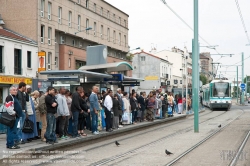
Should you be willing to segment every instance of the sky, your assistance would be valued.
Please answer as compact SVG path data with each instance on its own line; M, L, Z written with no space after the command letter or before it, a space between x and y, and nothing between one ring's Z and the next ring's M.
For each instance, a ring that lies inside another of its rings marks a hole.
M205 41L199 38L200 46L213 46L218 45L215 50L204 47L200 47L200 52L211 52L211 54L234 54L232 57L228 56L221 57L221 55L211 55L215 62L219 62L221 65L232 65L225 67L219 65L217 74L221 72L222 76L228 77L232 81L236 76L236 66L231 66L234 65L241 65L242 54L249 59L244 60L244 75L250 75L250 46L246 46L248 42L245 31L242 24L235 0L199 0L199 34ZM161 0L105 0L108 2L128 14L129 18L128 22L129 26L129 42L130 50L139 47L145 51L150 51L152 47L156 47L158 52L165 49L170 50L175 46L183 50L185 45L190 53L192 50L192 45L193 31L189 28L166 6L165 6ZM193 0L165 0L168 5L181 17L185 20L186 23L193 27ZM250 0L238 0L241 11L248 34L250 36L250 15L249 10L250 4ZM242 68L239 66L239 81L242 74Z

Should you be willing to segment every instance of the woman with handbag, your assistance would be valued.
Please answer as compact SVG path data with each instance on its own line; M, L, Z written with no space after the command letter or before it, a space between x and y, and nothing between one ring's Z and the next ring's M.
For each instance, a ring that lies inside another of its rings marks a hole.
M81 94L81 99L80 106L83 111L83 112L79 114L78 123L78 134L82 136L87 136L86 132L85 134L84 131L84 122L85 122L87 117L88 117L89 108L85 100L85 96L83 91Z
M130 97L130 102L132 114L132 124L136 124L137 118L137 111L139 108L138 102L136 96L137 95L136 92L133 92L131 98Z
M30 96L31 92L31 88L28 84L26 87L26 102L28 118L26 119L25 120L23 128L22 140L29 143L30 142L34 139L34 137L38 136L37 130L36 119L36 114L34 104Z
M34 104L35 110L36 120L36 124L37 126L38 136L35 138L40 139L41 139L41 130L39 126L40 126L41 121L39 107L38 108L39 104L39 96L40 94L37 90L32 93L31 94L31 98Z
M113 127L111 128L115 129L119 129L119 118L120 110L122 109L120 103L118 99L118 95L116 94L115 93L113 100L113 111L114 115L113 120Z
M124 106L124 110L122 119L122 123L125 124L131 124L131 120L132 120L130 115L131 113L131 108L130 103L128 99L129 97L128 98L128 93L126 92L124 92L122 100L123 100Z
M147 109L147 113L146 117L147 121L154 121L154 110L155 102L155 98L152 92L151 91L146 102Z

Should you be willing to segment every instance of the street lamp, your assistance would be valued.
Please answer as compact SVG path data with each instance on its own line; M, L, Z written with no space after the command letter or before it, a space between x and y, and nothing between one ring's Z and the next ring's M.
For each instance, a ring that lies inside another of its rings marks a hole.
M127 54L132 51L137 50L139 50L141 48L139 47L136 48L128 51Z
M75 32L75 35L78 33L90 30L93 28L91 27L89 27L81 31Z

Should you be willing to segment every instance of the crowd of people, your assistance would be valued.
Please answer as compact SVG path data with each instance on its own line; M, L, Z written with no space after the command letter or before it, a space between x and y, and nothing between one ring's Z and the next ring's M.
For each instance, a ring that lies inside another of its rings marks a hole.
M132 93L124 92L119 88L114 92L108 88L100 93L98 86L93 86L92 89L87 92L80 86L76 88L74 93L73 93L61 86L58 90L53 87L48 87L46 94L35 90L33 93L31 87L22 82L16 87L14 86L10 87L10 94L6 97L5 108L10 109L11 115L16 117L15 123L13 127L7 127L7 148L14 149L20 149L20 144L24 144L39 139L44 142L51 144L58 143L58 140L67 139L71 137L74 138L86 137L87 135L86 130L90 130L94 135L98 135L101 130L105 129L107 133L125 126L123 125L136 124L145 121L153 121L157 118L164 118L172 116L174 112L177 114L182 114L184 109L183 105L188 104L188 110L191 106L191 101L190 97L186 98L177 94L174 98L172 93L162 93L160 89L155 91L151 91L147 96L145 92L136 93L133 89ZM24 129L27 121L32 122L32 132L28 132Z

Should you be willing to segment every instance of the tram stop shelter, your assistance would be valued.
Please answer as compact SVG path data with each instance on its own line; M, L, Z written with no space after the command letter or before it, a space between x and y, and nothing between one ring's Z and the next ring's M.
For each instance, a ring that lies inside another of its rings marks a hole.
M59 70L43 71L39 73L42 75L47 75L47 81L50 81L54 87L61 87L63 86L72 91L74 91L76 87L80 85L84 87L84 90L88 92L89 88L90 90L93 85L95 85L99 86L100 90L104 90L107 88L121 88L125 91L129 92L131 87L135 86L139 86L141 81L144 81L144 79L136 78L125 76L122 74L117 73L123 71L133 70L132 66L129 63L125 62L117 62L115 63L110 63L97 65L83 66L77 70ZM110 73L115 73L113 74L108 74Z

